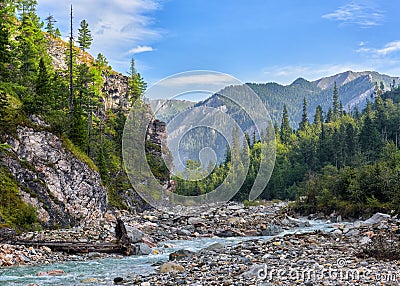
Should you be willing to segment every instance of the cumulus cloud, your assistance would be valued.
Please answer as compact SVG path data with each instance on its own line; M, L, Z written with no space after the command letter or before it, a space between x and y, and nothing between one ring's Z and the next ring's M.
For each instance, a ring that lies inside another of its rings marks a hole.
M379 48L371 48L363 47L357 50L357 52L362 53L367 53L371 55L379 57L382 56L386 56L394 53L400 51L400 41L394 41L387 43L384 47L377 49Z
M136 47L131 49L128 53L131 54L137 54L145 52L149 52L153 51L153 48L150 46L140 46L140 45Z
M383 12L368 6L359 4L348 4L338 8L338 9L331 13L326 14L321 17L326 19L338 21L343 24L353 24L365 28L381 25L384 20L384 16Z

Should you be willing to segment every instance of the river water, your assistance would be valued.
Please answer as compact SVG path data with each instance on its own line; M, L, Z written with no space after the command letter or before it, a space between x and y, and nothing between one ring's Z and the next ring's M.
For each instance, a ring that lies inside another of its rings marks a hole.
M16 267L0 268L0 285L22 285L26 286L31 283L39 285L65 285L69 286L76 285L94 285L83 283L81 281L88 278L96 278L100 282L94 283L97 285L114 285L113 280L116 277L128 278L140 274L148 274L156 271L156 267L151 265L160 261L164 262L168 260L169 254L179 249L185 249L193 251L198 251L210 245L218 242L224 245L236 244L242 241L258 239L263 239L267 240L273 238L270 236L262 237L245 237L223 238L202 238L191 240L171 241L166 243L172 244L174 248L163 248L164 243L158 248L160 254L144 256L134 256L119 258L108 258L86 261L67 262L47 265L33 266L22 266ZM293 233L300 233L311 232L318 230L327 232L332 230L333 226L331 223L324 221L310 221L310 227L298 228L283 232L277 236L281 236ZM53 270L60 269L65 271L65 275L59 276L37 277L36 272Z

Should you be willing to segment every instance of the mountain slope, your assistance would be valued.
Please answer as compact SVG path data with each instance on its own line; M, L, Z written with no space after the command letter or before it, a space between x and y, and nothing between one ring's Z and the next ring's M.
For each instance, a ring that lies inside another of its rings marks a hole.
M376 72L356 72L348 71L333 76L324 78L311 82L301 78L295 80L292 84L285 86L275 83L247 83L248 86L253 89L268 106L270 115L274 121L280 123L284 103L289 113L289 118L293 127L297 127L301 119L303 98L306 98L308 105L308 115L311 119L315 112L315 108L320 104L326 113L332 102L333 88L335 81L338 87L339 99L343 105L344 110L347 111L356 106L362 107L366 104L366 100L373 94L376 82L382 82L386 90L389 89L393 81L399 82L400 78L380 74ZM225 104L223 99L217 100L214 97L220 97L216 94L210 98L196 105L218 107ZM240 89L239 86L225 88L222 93L227 92L227 89ZM232 113L228 109L227 113Z

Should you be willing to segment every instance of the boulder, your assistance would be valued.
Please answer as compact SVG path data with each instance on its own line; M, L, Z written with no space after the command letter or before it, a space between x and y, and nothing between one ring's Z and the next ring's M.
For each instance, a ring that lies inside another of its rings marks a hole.
M127 226L126 227L126 231L127 235L130 239L132 243L134 243L141 242L144 235L143 232L133 227Z
M178 235L186 236L190 236L191 234L191 232L189 230L185 229L178 229L177 232Z
M176 260L180 260L186 258L191 257L196 254L193 252L189 250L187 250L181 249L177 251L170 254L169 256L169 260L171 261Z
M273 236L277 235L282 232L282 228L279 226L274 224L269 226L264 230L261 232L262 236Z
M137 255L149 255L152 251L151 249L147 244L143 243L138 243L137 246L138 247L137 250Z
M162 264L159 270L159 273L177 272L181 272L185 271L185 268L181 265L177 263L171 262L167 262L163 264Z
M390 217L390 215L381 213L376 213L371 217L363 222L364 224L369 226L370 225L374 225L379 223L384 220L388 220Z

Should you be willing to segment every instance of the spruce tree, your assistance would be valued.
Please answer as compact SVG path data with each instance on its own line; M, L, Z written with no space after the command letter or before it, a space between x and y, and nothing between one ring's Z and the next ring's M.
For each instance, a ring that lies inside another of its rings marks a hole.
M82 20L80 24L80 28L78 30L78 39L79 47L84 51L90 49L91 44L93 40L93 39L90 32L88 22L87 24L86 20Z
M39 62L39 69L37 78L36 83L36 91L35 100L33 104L34 106L34 111L41 112L50 109L50 105L52 101L52 95L50 78L50 74L49 74L43 58L41 58Z
M11 59L11 55L9 39L9 31L3 18L4 15L1 15L0 24L0 81L6 81L6 80L9 76L8 66L9 66Z
M286 105L284 105L283 110L282 120L281 124L280 135L281 141L286 144L287 143L289 142L291 134L292 134L292 128L291 130L289 119L287 110Z
M336 82L334 83L333 98L333 115L332 120L335 121L339 118L339 107L338 92Z
M299 129L304 131L309 125L309 121L307 113L307 102L305 96L303 99L303 108L302 119L299 125Z
M56 28L55 33L55 37L60 38L62 37L60 36L62 36L60 31L59 28Z
M135 66L135 62L133 58L131 60L128 83L128 89L129 95L128 95L131 102L133 102L141 96L145 91L147 87L147 85L141 76L136 70Z
M320 131L323 123L323 111L321 106L319 104L316 108L314 119L313 126L319 131Z
M52 36L55 37L56 35L56 31L54 25L54 24L56 21L52 15L50 15L45 19L47 23L47 24L45 29L47 33L48 33Z

